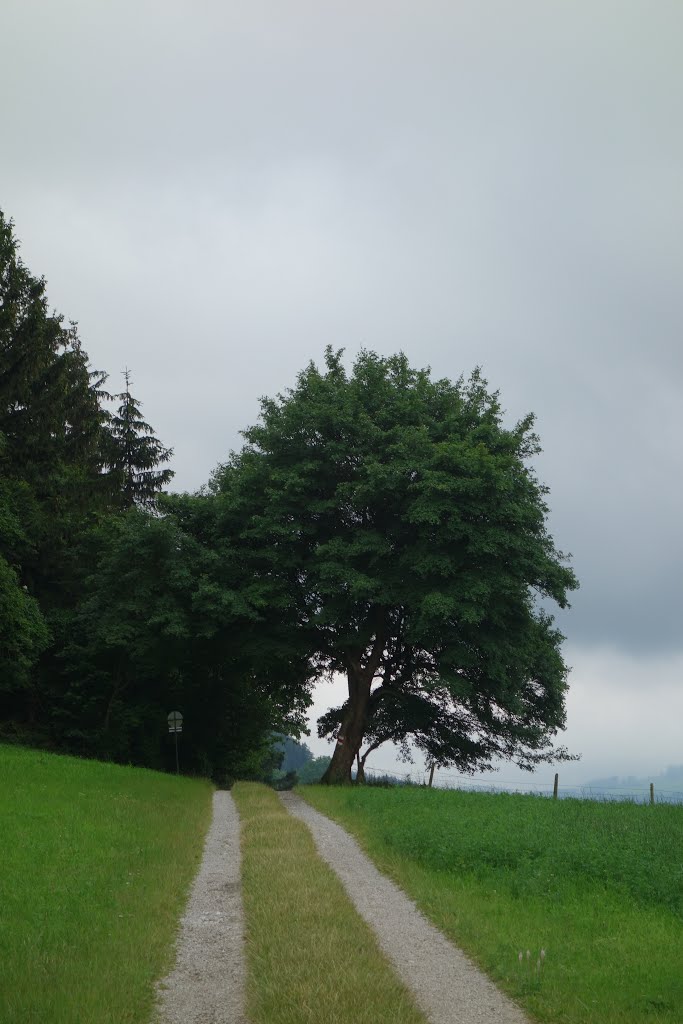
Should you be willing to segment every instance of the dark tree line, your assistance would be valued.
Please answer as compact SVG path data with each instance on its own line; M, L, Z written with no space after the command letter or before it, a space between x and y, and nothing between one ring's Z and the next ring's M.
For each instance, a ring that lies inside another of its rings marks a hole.
M92 369L75 327L49 309L44 280L34 277L20 259L12 224L0 212L0 738L156 767L169 767L173 760L165 722L170 709L185 713L186 732L182 739L183 768L223 777L256 770L274 728L298 728L305 699L298 689L292 693L291 675L300 676L300 666L259 647L248 629L255 616L245 596L245 573L230 545L219 537L220 519L211 496L163 496L174 473L165 465L172 455L145 421L127 369L121 394L109 394L106 374Z
M91 367L74 326L49 310L43 280L33 277L19 258L12 225L0 215L0 737L160 768L172 766L172 747L163 729L167 712L178 709L184 714L183 767L220 778L257 773L275 732L299 735L314 683L340 673L347 679L347 699L320 718L319 733L336 741L326 781L348 781L354 765L360 778L368 754L387 741L420 749L434 764L475 771L502 757L525 767L569 755L552 742L564 724L567 671L547 601L564 606L577 580L547 531L546 493L530 463L539 448L531 417L506 428L498 399L478 373L453 383L411 368L403 355L386 358L364 351L348 373L339 354L328 349L322 371L311 363L288 393L263 401L260 422L244 432L245 441L197 495L167 493L170 454L144 419L127 370L122 394L106 392L107 376Z

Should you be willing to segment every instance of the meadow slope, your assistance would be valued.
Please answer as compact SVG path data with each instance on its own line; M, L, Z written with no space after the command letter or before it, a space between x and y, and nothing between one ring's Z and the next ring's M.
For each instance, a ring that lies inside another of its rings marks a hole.
M210 821L212 788L209 782L0 745L0 964L0 1022L12 1024L148 1024L154 1001L154 982L171 967L175 930L193 877L200 863L205 833Z

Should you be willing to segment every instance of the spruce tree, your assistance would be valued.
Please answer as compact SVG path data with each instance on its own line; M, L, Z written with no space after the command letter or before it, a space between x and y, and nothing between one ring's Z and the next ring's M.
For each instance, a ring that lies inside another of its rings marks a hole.
M73 323L66 327L62 316L48 310L44 279L34 277L20 260L12 223L0 213L0 433L3 437L1 460L5 492L12 494L28 540L17 547L15 538L0 534L0 551L20 572L21 581L41 601L60 602L60 592L69 573L63 563L70 560L77 537L90 513L103 505L102 470L105 413L100 403L103 374L92 371Z
M58 713L57 682L60 649L69 630L69 618L80 596L82 569L82 541L96 514L106 510L103 443L106 414L101 403L104 376L91 369L75 327L48 307L44 279L33 276L21 259L13 225L0 211L0 576L0 676L0 730L13 735L24 734L37 743L49 732L48 720Z
M158 494L174 475L173 470L156 468L172 457L172 449L165 448L156 437L150 424L143 419L141 412L141 404L131 393L131 375L127 368L124 372L125 391L113 397L121 402L116 412L109 417L109 477L116 491L115 501L124 509L136 507L154 510Z

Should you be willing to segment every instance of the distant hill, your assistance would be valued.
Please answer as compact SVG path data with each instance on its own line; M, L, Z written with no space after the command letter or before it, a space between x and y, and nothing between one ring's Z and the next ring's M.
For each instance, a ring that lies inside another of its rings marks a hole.
M318 782L324 773L330 761L329 757L315 757L306 744L298 742L291 737L279 736L278 741L275 745L275 750L283 752L283 760L280 769L274 773L275 782L278 783L286 780L286 789L299 782L305 784Z
M640 799L649 792L650 783L654 784L656 796L662 799L678 797L683 800L683 764L666 767L665 771L659 775L646 777L632 776L614 776L590 779L584 784L585 788L611 793L615 796L633 796Z
M274 749L283 753L283 759L280 768L281 772L286 773L297 771L301 768L309 761L313 759L313 755L311 751L305 743L299 743L291 737L279 734L277 737L277 741L274 745Z

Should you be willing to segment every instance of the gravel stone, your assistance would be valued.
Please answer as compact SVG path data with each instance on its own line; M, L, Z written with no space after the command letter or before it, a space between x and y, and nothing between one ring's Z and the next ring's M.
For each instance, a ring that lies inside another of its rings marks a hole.
M155 1019L156 1024L247 1024L244 1008L245 969L244 946L244 924L240 880L239 816L230 792L218 791L213 794L213 820L206 839L202 862L192 888L187 908L181 922L177 946L177 961L173 972L158 984L158 1007Z
M309 827L320 855L336 872L358 912L376 933L380 946L407 986L411 989L420 1008L432 1024L529 1024L528 1019L471 961L425 918L415 904L391 881L380 873L351 836L341 827L314 809L294 793L284 791L280 796L287 809Z

